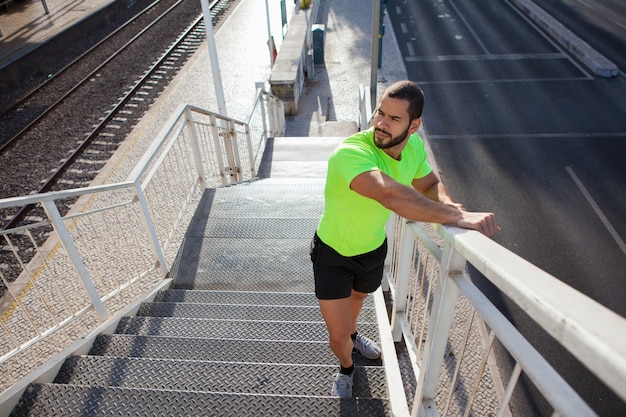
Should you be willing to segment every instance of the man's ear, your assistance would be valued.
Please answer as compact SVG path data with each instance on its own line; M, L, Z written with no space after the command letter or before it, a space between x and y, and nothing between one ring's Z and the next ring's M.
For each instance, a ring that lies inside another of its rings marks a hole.
M410 134L412 134L416 132L421 124L421 118L416 118L411 121L409 130Z

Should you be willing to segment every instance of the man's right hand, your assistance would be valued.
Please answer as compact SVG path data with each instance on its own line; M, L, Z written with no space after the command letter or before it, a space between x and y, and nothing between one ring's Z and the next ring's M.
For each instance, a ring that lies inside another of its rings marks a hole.
M477 230L478 231L489 237L494 235L501 230L496 221L494 213L487 213L475 212L461 211L462 218L457 222L456 226L467 229Z

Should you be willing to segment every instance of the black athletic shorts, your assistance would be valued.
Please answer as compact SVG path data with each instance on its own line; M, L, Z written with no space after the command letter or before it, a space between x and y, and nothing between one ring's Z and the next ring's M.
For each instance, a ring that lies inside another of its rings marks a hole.
M311 244L310 254L313 265L315 284L315 292L318 299L337 299L350 297L352 289L359 292L368 293L374 292L381 284L384 268L384 263L387 252L387 243L386 239L379 248L367 253L350 257L343 256L327 245L315 234Z

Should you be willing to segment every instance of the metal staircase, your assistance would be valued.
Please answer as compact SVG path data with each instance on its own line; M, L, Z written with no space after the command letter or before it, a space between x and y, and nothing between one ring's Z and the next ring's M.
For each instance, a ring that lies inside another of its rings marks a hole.
M304 178L284 178L297 172L298 160L307 160L307 166L319 159L320 168L337 141L316 141L313 149L306 147L298 152L287 151L292 144L281 138L281 145L272 142L273 156L266 160L261 171L268 178L207 190L190 226L177 260L170 273L173 280L171 289L160 292L155 301L142 304L137 316L122 318L114 334L98 336L88 355L68 357L53 383L31 384L12 413L16 416L52 415L67 416L137 415L233 416L248 415L313 416L382 416L391 414L382 362L355 356L356 371L353 399L338 399L329 397L332 378L338 365L327 343L327 333L313 293L313 281L308 248L322 208L323 194L323 177L308 170ZM369 297L361 315L359 330L374 339L379 338L373 299Z

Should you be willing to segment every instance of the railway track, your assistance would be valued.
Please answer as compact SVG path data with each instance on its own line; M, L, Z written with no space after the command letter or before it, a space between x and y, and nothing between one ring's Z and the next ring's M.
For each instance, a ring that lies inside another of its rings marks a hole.
M169 82L198 48L205 37L204 24L199 3L180 0L162 0L150 4L136 16L68 64L43 84L38 86L0 114L0 173L1 183L0 198L87 186L107 162L135 125ZM19 210L0 210L0 217L5 230L40 221L45 217L40 207L25 207ZM222 19L237 0L216 0L211 3L211 11L214 27L218 27ZM4 276L9 282L13 277L11 263L12 253L0 244L0 264L5 265ZM61 213L68 211L74 201L68 201L60 209ZM41 235L34 238L39 241L46 239L46 232L42 229ZM21 247L27 248L32 246L25 242Z
M105 163L139 118L197 48L204 38L204 27L198 3L179 1L155 2L145 9L140 14L65 67L54 76L13 105L0 116L3 128L0 150L0 172L4 183L0 194L0 198L86 185L98 171L100 163ZM211 9L214 22L218 22L233 1L222 0L213 2ZM85 161L87 146L91 156ZM11 220L7 225L15 226L17 221ZM8 213L2 213L2 218L6 221Z

